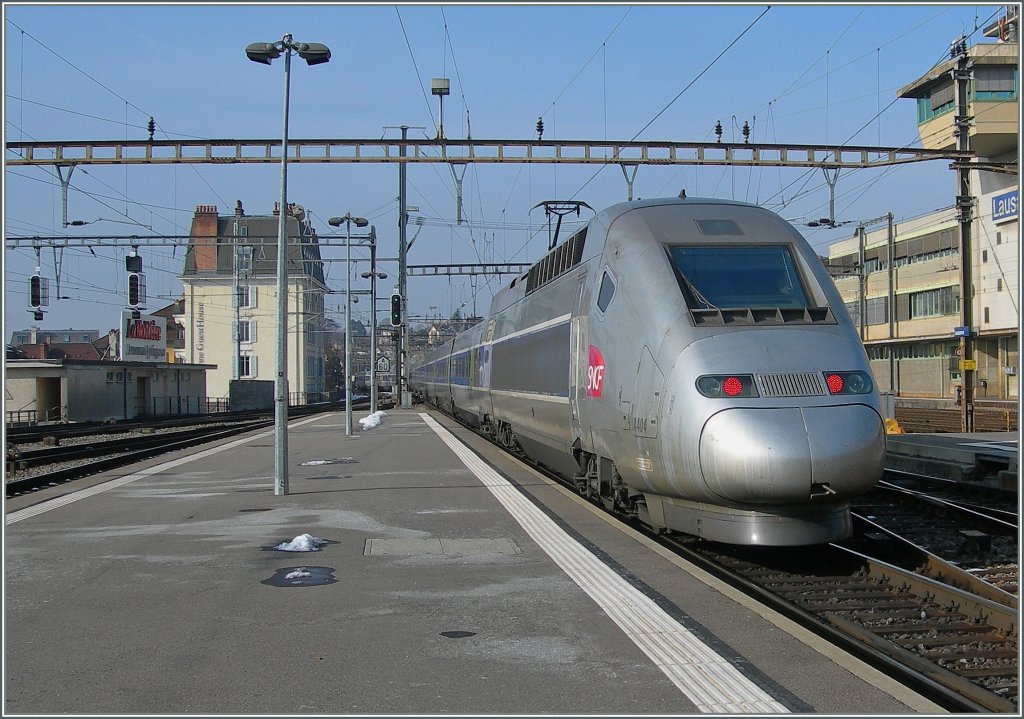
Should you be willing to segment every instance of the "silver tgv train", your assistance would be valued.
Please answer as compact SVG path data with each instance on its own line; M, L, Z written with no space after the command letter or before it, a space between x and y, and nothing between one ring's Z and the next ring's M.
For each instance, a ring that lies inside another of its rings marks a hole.
M753 205L710 199L683 198L627 202L606 209L494 296L487 319L411 363L410 386L415 394L512 449L574 481L581 493L658 528L667 528L725 543L780 546L818 544L845 538L851 533L848 499L871 489L882 475L885 438L881 409L863 346L840 297L822 263L801 235L778 215Z

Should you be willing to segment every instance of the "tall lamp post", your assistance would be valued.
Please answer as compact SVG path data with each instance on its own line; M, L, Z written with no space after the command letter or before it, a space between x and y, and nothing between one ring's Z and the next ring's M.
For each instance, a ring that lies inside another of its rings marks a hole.
M378 408L378 392L376 372L377 360L376 288L376 279L384 280L388 276L385 272L376 270L376 243L375 228L371 226L370 239L371 265L370 271L361 273L362 278L371 280L371 385L370 389L371 397L371 412L376 412Z
M279 222L276 277L277 281L277 336L275 394L275 496L288 494L287 439L288 395L287 366L287 169L288 147L288 125L290 78L290 61L293 51L312 66L330 61L331 54L328 46L318 43L296 43L288 33L279 41L271 43L262 42L249 44L245 50L247 57L254 62L270 65L272 60L284 55L284 85L283 126L281 160L281 195L279 211Z
M354 222L358 228L368 226L368 220L360 217L353 217L350 212L341 217L333 217L328 220L329 225L337 227L344 223L347 229L346 236L346 284L345 317L345 436L352 436L352 386L351 351L351 226Z

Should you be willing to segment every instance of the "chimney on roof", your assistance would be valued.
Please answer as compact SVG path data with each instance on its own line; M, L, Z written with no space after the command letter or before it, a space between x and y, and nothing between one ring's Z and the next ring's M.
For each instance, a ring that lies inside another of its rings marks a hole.
M217 252L218 218L217 205L197 205L190 233L190 244L194 249L195 268L197 272L204 271L217 271Z
M274 202L273 216L278 216L280 211L280 203L278 202Z
M242 202L241 200L236 200L235 213L235 217L240 217L244 216L244 212Z

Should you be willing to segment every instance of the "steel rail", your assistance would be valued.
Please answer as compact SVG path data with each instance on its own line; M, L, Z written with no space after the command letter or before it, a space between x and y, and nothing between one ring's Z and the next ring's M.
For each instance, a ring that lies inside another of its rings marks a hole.
M1017 711L1013 704L965 678L951 672L924 658L920 657L877 634L830 611L816 613L803 608L787 598L692 548L661 536L660 541L699 567L839 647L883 671L889 676L953 711ZM999 625L1016 624L1016 611L915 575L911 572L836 545L828 545L834 550L858 559L866 567L869 574L892 586L904 582L911 592L921 592L920 596L951 597L963 605L971 605L964 613L974 612L976 616L995 617Z

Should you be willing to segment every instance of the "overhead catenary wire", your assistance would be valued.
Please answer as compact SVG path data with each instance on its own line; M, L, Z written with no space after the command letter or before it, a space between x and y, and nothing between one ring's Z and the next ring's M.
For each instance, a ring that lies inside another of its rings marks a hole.
M96 118L108 122L114 122L125 125L126 134L130 126L137 128L141 126L129 124L128 109L132 108L143 114L147 119L154 117L153 113L146 111L65 57L38 38L25 30L9 18L5 18L7 22L19 30L23 37L27 37L58 59L118 99L125 103L125 119L116 121L104 118ZM195 166L190 164L191 169L224 205L228 204L199 171ZM24 100L24 83L21 88L22 98L10 98L23 102L33 102ZM171 139L159 124L155 122L155 127L159 127L161 132L167 139ZM21 71L24 72L24 52L22 51ZM125 199L129 201L126 186ZM197 136L181 135L185 137L199 137ZM178 227L176 222L172 221L173 226ZM126 167L126 183L127 181L127 164Z
M649 121L634 134L630 141L634 141L647 129L705 74L734 46L745 36L773 6L769 5L712 60ZM594 180L608 165L603 165L569 197L574 198Z
M848 144L867 127L896 104L900 98L898 97L892 101L875 116L871 118L847 138L844 142L837 146L837 150ZM807 171L791 183L787 188L805 178L804 184L795 196L791 196L789 203L783 203L782 208L800 197L803 189L814 173L813 169ZM901 146L900 149L912 147L926 139L915 136L914 138ZM943 62L947 55L947 51L943 51L939 56L937 60L930 65L931 68ZM984 21L986 23L998 15L999 11L997 10ZM979 59L991 53L995 50L988 50L979 55ZM891 170L880 175L875 181L879 181L885 176L890 174ZM810 191L822 190L825 185L818 185ZM855 174L859 170L853 170L847 177ZM765 203L769 202L776 196L772 195Z

